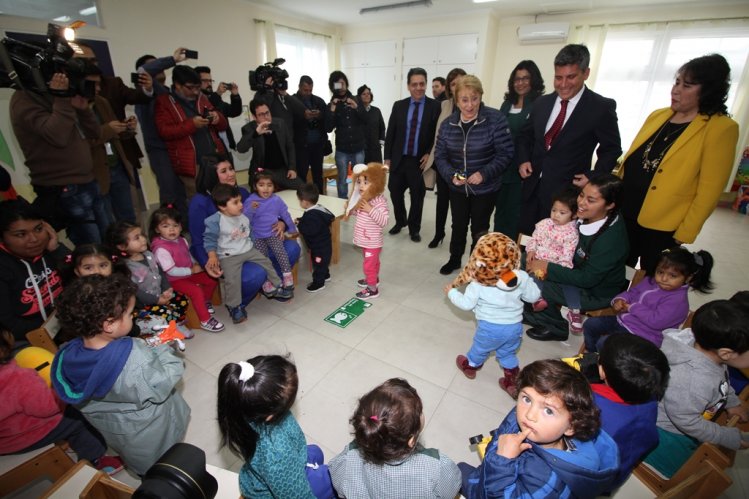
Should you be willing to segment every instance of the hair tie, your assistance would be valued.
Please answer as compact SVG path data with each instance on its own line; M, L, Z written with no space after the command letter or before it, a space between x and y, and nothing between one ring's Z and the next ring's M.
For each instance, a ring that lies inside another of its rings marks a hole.
M241 370L239 375L239 379L241 382L245 382L249 380L254 375L255 371L253 365L248 362L244 361L239 362L235 363L240 366Z
M259 166L256 170L256 172L261 173L259 172L264 172L264 169L260 167Z
M704 265L704 261L702 256L699 253L695 252L696 253L692 253L694 259L697 266L701 267Z
M65 263L70 264L72 261L72 254L67 254L64 259Z
M117 256L119 255L113 254L115 255L111 255L111 260L113 263L117 261L119 257Z
M379 421L379 419L377 415L372 415L371 417L370 415L370 420L377 421L375 422Z
M173 209L174 207L172 203L168 203L166 206L166 208Z

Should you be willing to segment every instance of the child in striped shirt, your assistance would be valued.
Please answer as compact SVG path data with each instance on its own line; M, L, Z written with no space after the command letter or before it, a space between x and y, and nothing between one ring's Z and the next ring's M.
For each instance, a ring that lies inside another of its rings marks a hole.
M387 201L383 195L387 173L386 167L379 163L371 163L367 165L359 164L354 167L353 171L356 188L352 194L351 202L356 202L351 211L356 215L353 243L362 248L364 257L363 270L366 278L358 280L357 285L365 289L357 293L356 297L365 300L373 299L379 296L378 286L379 282L380 256L383 244L383 229L388 224L389 210Z

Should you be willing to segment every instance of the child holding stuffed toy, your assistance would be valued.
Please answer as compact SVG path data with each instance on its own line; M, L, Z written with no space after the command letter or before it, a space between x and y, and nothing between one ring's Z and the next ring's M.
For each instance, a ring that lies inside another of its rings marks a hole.
M523 302L533 303L541 297L539 288L527 273L519 269L520 263L520 250L513 240L501 233L491 233L481 237L477 243L466 266L453 282L445 287L445 292L452 303L462 310L474 310L478 324L472 345L467 355L459 355L456 359L457 366L467 378L474 379L490 353L494 351L498 362L505 373L499 381L499 386L513 398L517 396L517 378L519 371L519 362L516 353L521 344ZM455 289L468 282L465 294Z
M387 201L383 195L387 172L387 168L381 163L370 163L366 165L358 164L353 168L355 188L349 201L351 208L347 206L346 213L353 212L356 216L353 243L362 248L364 258L363 267L365 278L358 281L357 285L365 289L355 294L358 299L369 300L379 296L378 287L379 283L380 255L383 244L383 228L388 224L389 212Z

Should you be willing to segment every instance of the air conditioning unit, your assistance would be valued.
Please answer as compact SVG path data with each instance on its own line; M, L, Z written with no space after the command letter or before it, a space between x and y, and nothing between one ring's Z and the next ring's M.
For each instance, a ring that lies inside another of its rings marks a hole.
M566 41L569 33L570 24L562 22L556 22L552 23L543 23L524 25L519 26L517 30L518 40L522 44L561 42Z

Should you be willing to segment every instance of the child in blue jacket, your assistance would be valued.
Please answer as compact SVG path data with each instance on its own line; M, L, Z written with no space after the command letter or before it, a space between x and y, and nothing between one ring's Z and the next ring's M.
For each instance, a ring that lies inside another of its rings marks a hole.
M544 498L561 497L593 498L610 489L619 467L617 446L608 434L600 430L599 411L594 402L590 387L582 374L560 360L539 360L528 365L520 373L518 380L519 393L516 407L507 415L487 448L483 463L477 469L465 463L459 464L463 477L462 493L467 499L502 497Z

